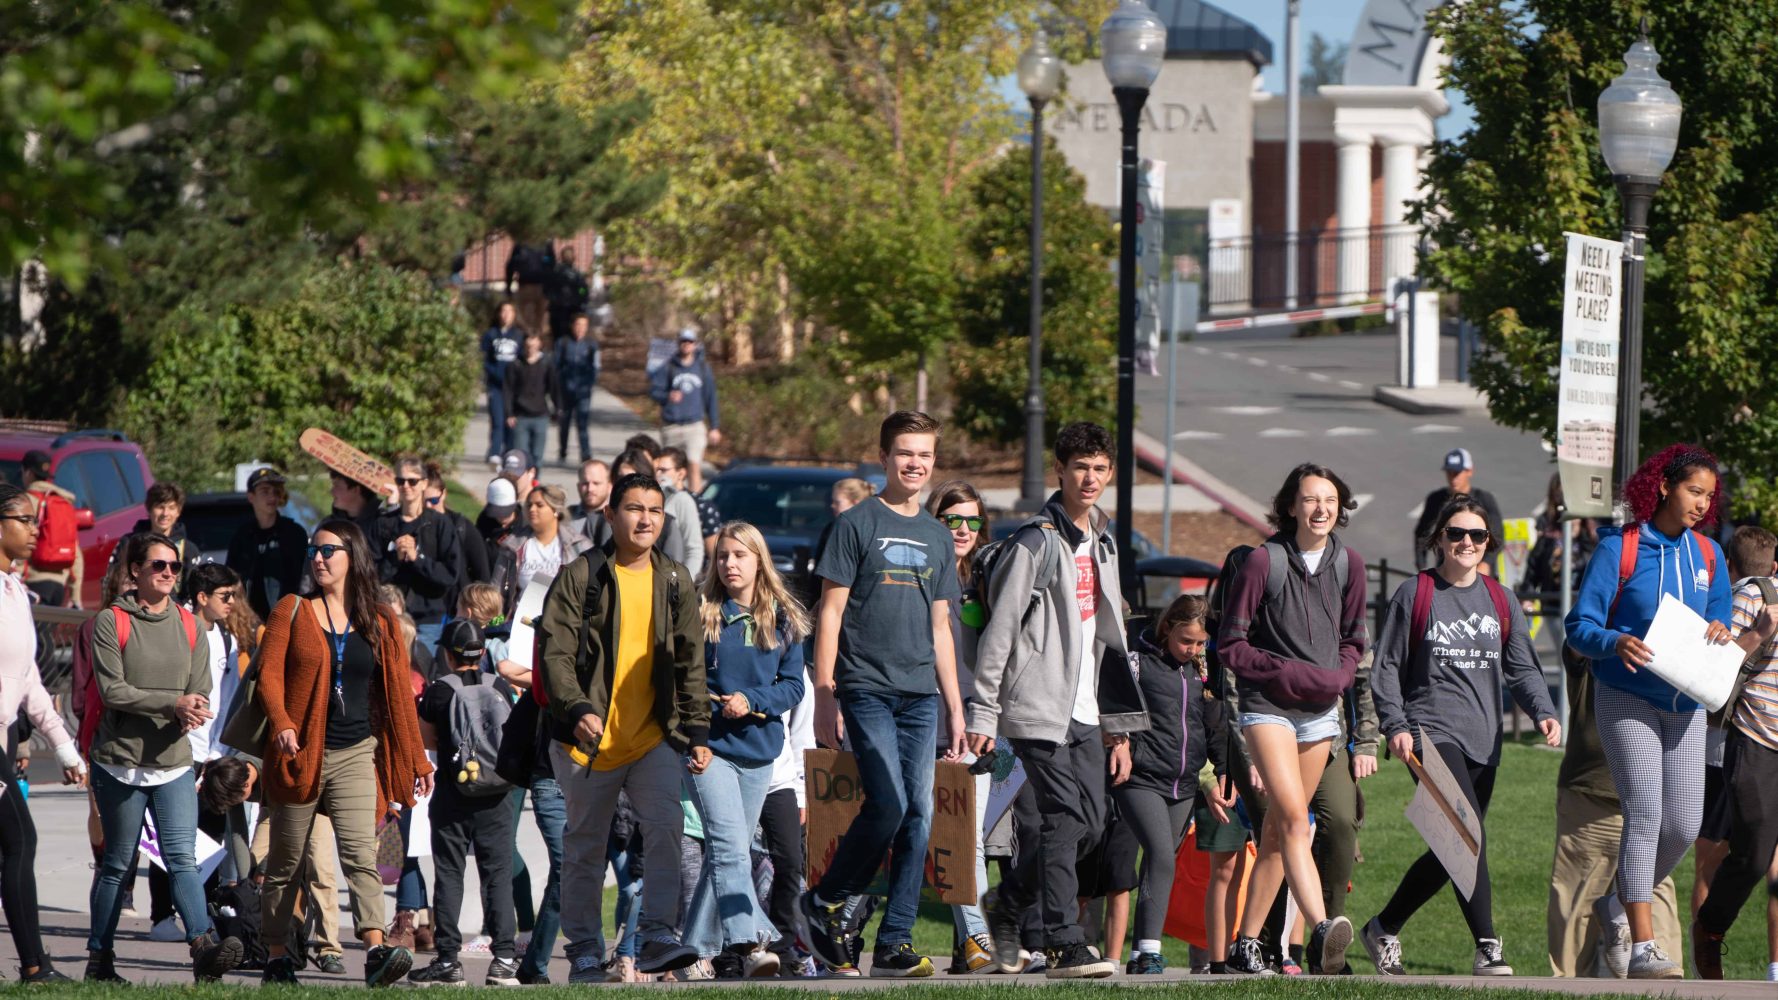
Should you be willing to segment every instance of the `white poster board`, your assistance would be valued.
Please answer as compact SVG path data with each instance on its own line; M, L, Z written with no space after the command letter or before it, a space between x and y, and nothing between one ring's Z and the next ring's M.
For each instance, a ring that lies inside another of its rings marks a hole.
M1455 779L1421 727L1418 744L1425 755L1419 759L1419 782L1404 815L1421 835L1465 900L1471 898L1477 879L1482 831L1480 821Z
M510 635L508 657L528 670L534 669L535 628L536 620L541 613L552 580L533 580L526 587L515 610Z
M1712 643L1704 637L1709 624L1682 601L1670 594L1665 593L1643 641L1655 655L1645 668L1712 712L1721 709L1731 694L1746 655L1736 643Z
M1568 232L1563 299L1563 322L1556 438L1556 451L1566 507L1570 516L1600 518L1611 516L1619 370L1622 243Z

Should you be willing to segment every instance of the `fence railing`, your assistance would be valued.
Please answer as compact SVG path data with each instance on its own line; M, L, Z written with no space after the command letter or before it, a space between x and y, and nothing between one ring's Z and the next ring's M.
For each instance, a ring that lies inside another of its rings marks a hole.
M1309 307L1385 297L1393 280L1415 272L1420 231L1408 223L1360 228L1258 234L1210 241L1205 260L1206 306L1212 313ZM1294 303L1287 296L1287 263L1294 253L1298 265Z

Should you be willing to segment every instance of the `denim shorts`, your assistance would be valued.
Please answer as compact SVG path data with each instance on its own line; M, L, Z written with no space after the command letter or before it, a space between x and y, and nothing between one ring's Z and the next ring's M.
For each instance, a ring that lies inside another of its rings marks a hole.
M1310 744L1326 740L1337 740L1341 730L1339 711L1340 706L1337 702L1323 714L1299 720L1293 720L1287 717L1264 713L1241 713L1238 717L1238 725L1243 729L1256 725L1275 725L1293 729L1298 744Z

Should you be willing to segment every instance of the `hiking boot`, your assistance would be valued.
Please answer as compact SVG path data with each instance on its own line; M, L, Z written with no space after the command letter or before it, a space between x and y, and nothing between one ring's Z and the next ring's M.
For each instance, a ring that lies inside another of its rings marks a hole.
M190 943L189 949L196 982L215 982L240 964L244 951L242 943L235 937L219 938L215 929L211 928Z
M484 985L494 987L515 987L521 984L518 972L518 964L515 958L500 958L496 957L490 964L484 979Z
M1705 980L1723 980L1722 962L1723 936L1710 934L1695 920L1690 924L1690 936L1695 967L1699 978Z
M1350 920L1342 915L1318 923L1311 935L1306 955L1309 974L1317 975L1339 975L1346 965L1346 950L1352 941L1353 931Z
M430 925L416 925L413 930L413 942L412 950L417 953L436 953L435 929Z
M413 954L409 949L384 945L379 945L368 950L366 955L365 980L368 987L375 988L392 986L401 981L413 966Z
M1150 952L1137 952L1127 965L1125 971L1127 975L1160 975L1165 972L1166 964L1162 955Z
M126 980L117 973L114 966L115 954L112 949L89 951L89 957L82 981L126 984Z
M723 951L712 958L713 978L717 980L738 980L745 977L743 958L740 954L730 951Z
M385 944L391 947L399 947L414 950L416 945L417 914L411 910L401 910L396 913L394 921L385 932Z
M804 893L799 902L800 915L804 923L803 946L811 952L820 964L830 971L840 973L844 970L857 970L857 965L852 950L852 942L856 935L847 929L844 902L821 903L813 889Z
M418 987L447 986L466 986L466 978L461 962L440 957L432 960L427 966L411 971L406 978L409 983Z
M322 953L315 956L314 961L317 971L330 975L345 975L347 971L341 956L331 953Z
M996 971L997 966L993 939L985 932L965 937L963 942L954 947L951 964L947 972L952 975L986 974Z
M1592 906L1593 917L1600 930L1599 947L1613 976L1620 979L1627 977L1632 943L1627 919L1617 919L1612 916L1606 897L1600 897Z
M696 963L699 959L697 952L670 937L662 936L645 941L636 960L636 968L640 972L656 975L683 969Z
M604 965L596 955L582 955L572 959L569 977L569 985L589 985L609 982Z
M1405 975L1399 938L1395 935L1385 932L1377 919L1373 917L1363 928L1360 936L1363 946L1380 976L1398 976Z
M1477 976L1513 976L1513 968L1503 960L1503 945L1499 939L1485 938L1477 941L1473 965L1473 974Z
M261 985L299 985L295 960L287 955L267 959L261 979Z
M1115 963L1102 958L1085 944L1077 943L1050 949L1044 973L1047 979L1107 978L1116 972Z
M870 975L874 978L921 978L933 976L935 970L930 960L916 952L911 943L904 942L892 945L878 945L873 952L873 960Z
M1275 971L1268 965L1258 940L1250 937L1237 937L1230 949L1226 967L1229 974L1248 975L1275 975Z
M1666 980L1683 978L1683 971L1678 964L1669 959L1657 943L1650 942L1643 948L1636 950L1630 959L1627 971L1629 979L1651 979Z
M72 983L76 981L60 973L45 958L35 973L25 974L22 967L19 971L21 984L28 985L48 985Z

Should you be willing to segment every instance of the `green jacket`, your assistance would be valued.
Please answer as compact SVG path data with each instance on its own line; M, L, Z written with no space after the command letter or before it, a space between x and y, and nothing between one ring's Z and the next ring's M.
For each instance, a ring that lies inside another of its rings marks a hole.
M551 739L574 744L574 728L589 713L605 720L609 715L614 668L609 652L617 647L620 603L612 563L614 543L608 542L603 548L591 550L564 566L553 581L535 626L541 687L547 699ZM711 706L705 671L702 627L695 584L686 568L656 550L652 552L654 619L652 674L655 714L671 746L679 752L707 745ZM594 583L588 598L589 572ZM580 654L585 631L585 658Z
M192 748L174 712L175 701L187 694L211 695L210 646L200 625L195 649L189 641L178 609L171 600L160 614L150 614L128 593L113 603L133 619L127 645L120 650L114 614L107 609L99 614L93 632L94 677L104 709L90 755L93 762L123 767L167 769L192 765Z

